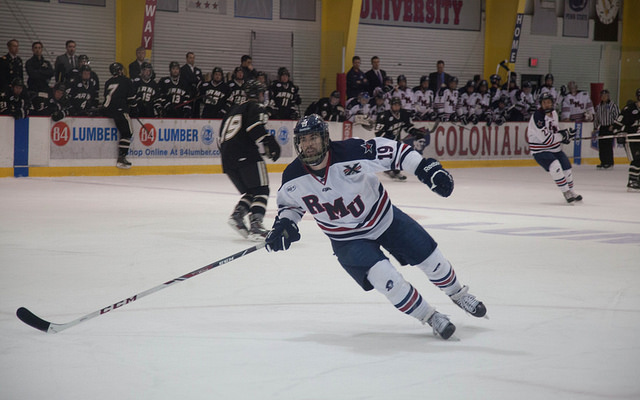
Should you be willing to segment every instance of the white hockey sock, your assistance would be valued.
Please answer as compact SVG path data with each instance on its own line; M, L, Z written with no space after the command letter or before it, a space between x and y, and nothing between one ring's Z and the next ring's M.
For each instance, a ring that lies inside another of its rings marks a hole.
M385 295L390 302L400 311L421 321L425 321L428 316L433 313L434 309L427 303L413 286L404 279L402 275L398 272L388 260L381 260L372 267L368 272L367 277L376 290Z
M431 282L443 291L449 296L458 292L462 288L461 284L457 280L455 272L450 263L437 247L430 256L417 266L420 269L425 273Z
M567 169L569 170L564 170L563 173L567 182L567 185L569 189L572 189L574 184L573 182L572 173L572 169Z
M554 180L556 184L560 189L563 193L571 189L568 185L567 179L559 161L555 159L549 166L549 173ZM571 177L571 172L569 169L569 171Z

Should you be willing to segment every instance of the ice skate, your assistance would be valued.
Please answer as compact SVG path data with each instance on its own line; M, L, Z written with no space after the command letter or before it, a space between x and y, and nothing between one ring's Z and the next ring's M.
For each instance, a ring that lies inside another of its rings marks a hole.
M438 312L433 309L433 313L426 319L426 323L433 328L434 335L439 336L444 340L448 340L452 336L456 329L455 325L452 324L447 316Z
M228 224L244 238L247 238L249 235L249 231L244 221L244 216L248 213L241 208L237 206L233 213L231 215L228 220Z
M569 193L570 191L572 198L573 196L574 201L582 201L582 199L583 199L581 195L577 194L572 190L569 190Z
M612 169L613 167L613 165L609 164L600 164L596 166L597 170L605 170Z
M263 217L262 215L250 215L250 226L248 234L248 239L255 241L263 241L267 235L269 231L264 227L262 223Z
M567 192L563 192L563 194L567 202L568 203L572 203L576 200L572 191L565 191Z
M405 175L400 172L396 172L395 178L394 179L398 181L404 181L408 178Z
M117 160L116 167L122 169L127 169L131 168L132 164L127 160L125 156L119 156Z
M397 172L389 170L391 171L384 171L384 174L388 176L390 178L395 180L396 174L396 173Z
M457 293L450 296L453 302L465 311L473 316L480 318L485 317L486 313L486 308L482 302L477 300L475 296L468 293L468 286L464 285Z
M640 192L640 183L637 181L631 181L631 179L628 183L627 187L627 191L630 192Z

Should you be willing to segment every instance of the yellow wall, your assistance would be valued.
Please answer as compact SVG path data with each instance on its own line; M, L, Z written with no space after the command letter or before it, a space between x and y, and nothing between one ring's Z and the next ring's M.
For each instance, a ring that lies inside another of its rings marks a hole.
M331 91L335 90L336 80L336 74L342 72L342 49L345 48L345 73L351 66L351 58L355 55L355 51L362 0L322 0L321 65L321 80L322 96L327 96Z
M635 99L635 93L636 89L640 88L640 26L638 18L640 15L640 1L624 1L623 7L622 26L621 66L620 71L620 90L619 103L621 107L630 99Z
M145 0L116 0L116 60L125 66L125 71L128 76L127 66L136 58L135 51L141 45L143 24L145 5ZM147 58L150 58L150 51L147 51Z
M512 43L517 13L524 13L525 0L486 0L485 40L483 77L486 79L491 75L495 73L496 67L502 60L509 59ZM504 83L506 79L506 71L501 69L500 74L503 78ZM514 70L514 64L510 64L510 68Z

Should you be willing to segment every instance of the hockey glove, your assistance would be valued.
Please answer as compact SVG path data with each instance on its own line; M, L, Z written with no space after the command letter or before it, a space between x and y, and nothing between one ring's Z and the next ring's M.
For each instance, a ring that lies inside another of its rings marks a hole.
M300 240L301 237L297 226L294 222L287 218L282 218L276 217L272 230L269 232L265 240L266 244L265 247L268 252L275 251L286 250L290 247L291 243Z
M52 120L55 122L59 121L65 118L65 114L63 111L57 110L58 111L54 111L51 116Z
M454 187L454 182L452 177L442 166L438 161L432 158L428 158L421 161L415 173L419 180L427 185L434 192L443 197L447 197L451 195Z
M275 139L272 135L268 134L261 141L264 146L267 156L273 160L273 161L277 161L281 153L281 149L279 145Z
M616 137L616 140L617 144L624 145L626 142L626 134L618 134L620 135Z
M559 131L558 133L562 134L563 138L562 143L567 144L569 144L571 140L575 137L576 131L576 129L572 128L568 129L564 129Z

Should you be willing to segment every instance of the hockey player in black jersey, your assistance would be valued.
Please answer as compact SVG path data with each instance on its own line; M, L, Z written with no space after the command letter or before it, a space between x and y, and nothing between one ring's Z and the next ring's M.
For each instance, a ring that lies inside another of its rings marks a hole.
M72 116L86 116L94 114L99 104L98 98L99 96L99 89L98 84L91 76L91 68L87 65L83 65L80 69L80 80L78 81L72 82L69 91L69 96L72 106L71 110Z
M162 108L159 85L152 79L153 73L153 69L150 63L145 61L141 65L140 75L132 80L136 97L136 107L132 107L130 111L130 116L141 118L150 118L159 117L162 112Z
M229 219L229 224L244 237L253 240L263 240L268 231L263 227L263 219L265 214L269 193L269 181L266 166L258 147L258 143L262 143L268 157L275 161L280 157L280 147L273 136L269 134L265 128L268 118L263 102L266 85L251 79L242 86L248 100L232 108L227 116L222 122L220 134L220 147L223 171L230 179L242 196ZM244 217L249 215L250 227L245 226Z
M163 110L163 117L170 118L188 118L191 116L192 106L190 102L190 89L180 76L180 64L176 61L172 61L169 66L170 76L160 79L159 86L161 99Z
M244 81L244 73L242 67L236 67L233 72L231 81L228 83L229 91L229 95L227 98L227 103L226 107L228 112L233 106L246 102L246 97L243 89Z
M618 144L624 144L627 150L627 153L631 160L628 172L628 179L627 190L630 192L640 192L640 146L639 137L635 135L627 138L627 134L635 134L640 132L640 87L636 91L636 101L629 100L627 104L622 110L613 125L616 133L621 134L617 139Z
M340 103L340 91L333 91L330 97L325 97L320 99L316 102L311 103L305 111L305 115L318 114L326 121L333 121L340 122L345 121L345 110Z
M290 79L290 74L287 68L281 67L278 71L279 80L272 82L270 89L270 99L272 103L273 111L270 117L274 119L295 120L299 118L297 107L301 102L301 99L298 93L299 89Z
M123 75L123 65L118 62L114 62L108 67L112 77L105 83L104 98L105 96L104 109L105 116L112 118L119 132L120 136L118 148L118 156L116 166L124 169L131 168L131 163L125 158L128 152L130 147L132 135L132 127L129 112L130 107L135 106L136 95L134 89L133 82L128 78Z
M419 140L424 138L425 143L419 143L423 150L429 143L428 131L423 128L419 129L414 127L412 120L411 122L410 112L402 108L402 100L398 97L393 97L390 102L390 109L381 114L376 117L376 121L375 136L382 137L398 141L402 140L401 135L403 130L413 137L408 139ZM405 175L402 174L400 170L391 170L384 173L395 180L403 181L407 179Z
M223 81L223 70L219 67L214 67L212 71L212 77L211 81L205 82L201 85L199 95L202 99L204 106L202 114L202 118L213 119L223 118L227 113L226 103L230 93L229 86Z
M28 115L31 103L24 84L21 78L14 78L11 82L7 94L0 94L0 115L10 115L14 117L14 119L22 119L27 117Z
M57 82L54 87L50 99L49 97L48 114L45 115L51 115L52 121L58 121L64 118L69 115L70 110L71 106L70 101L67 95L65 83L61 82Z

